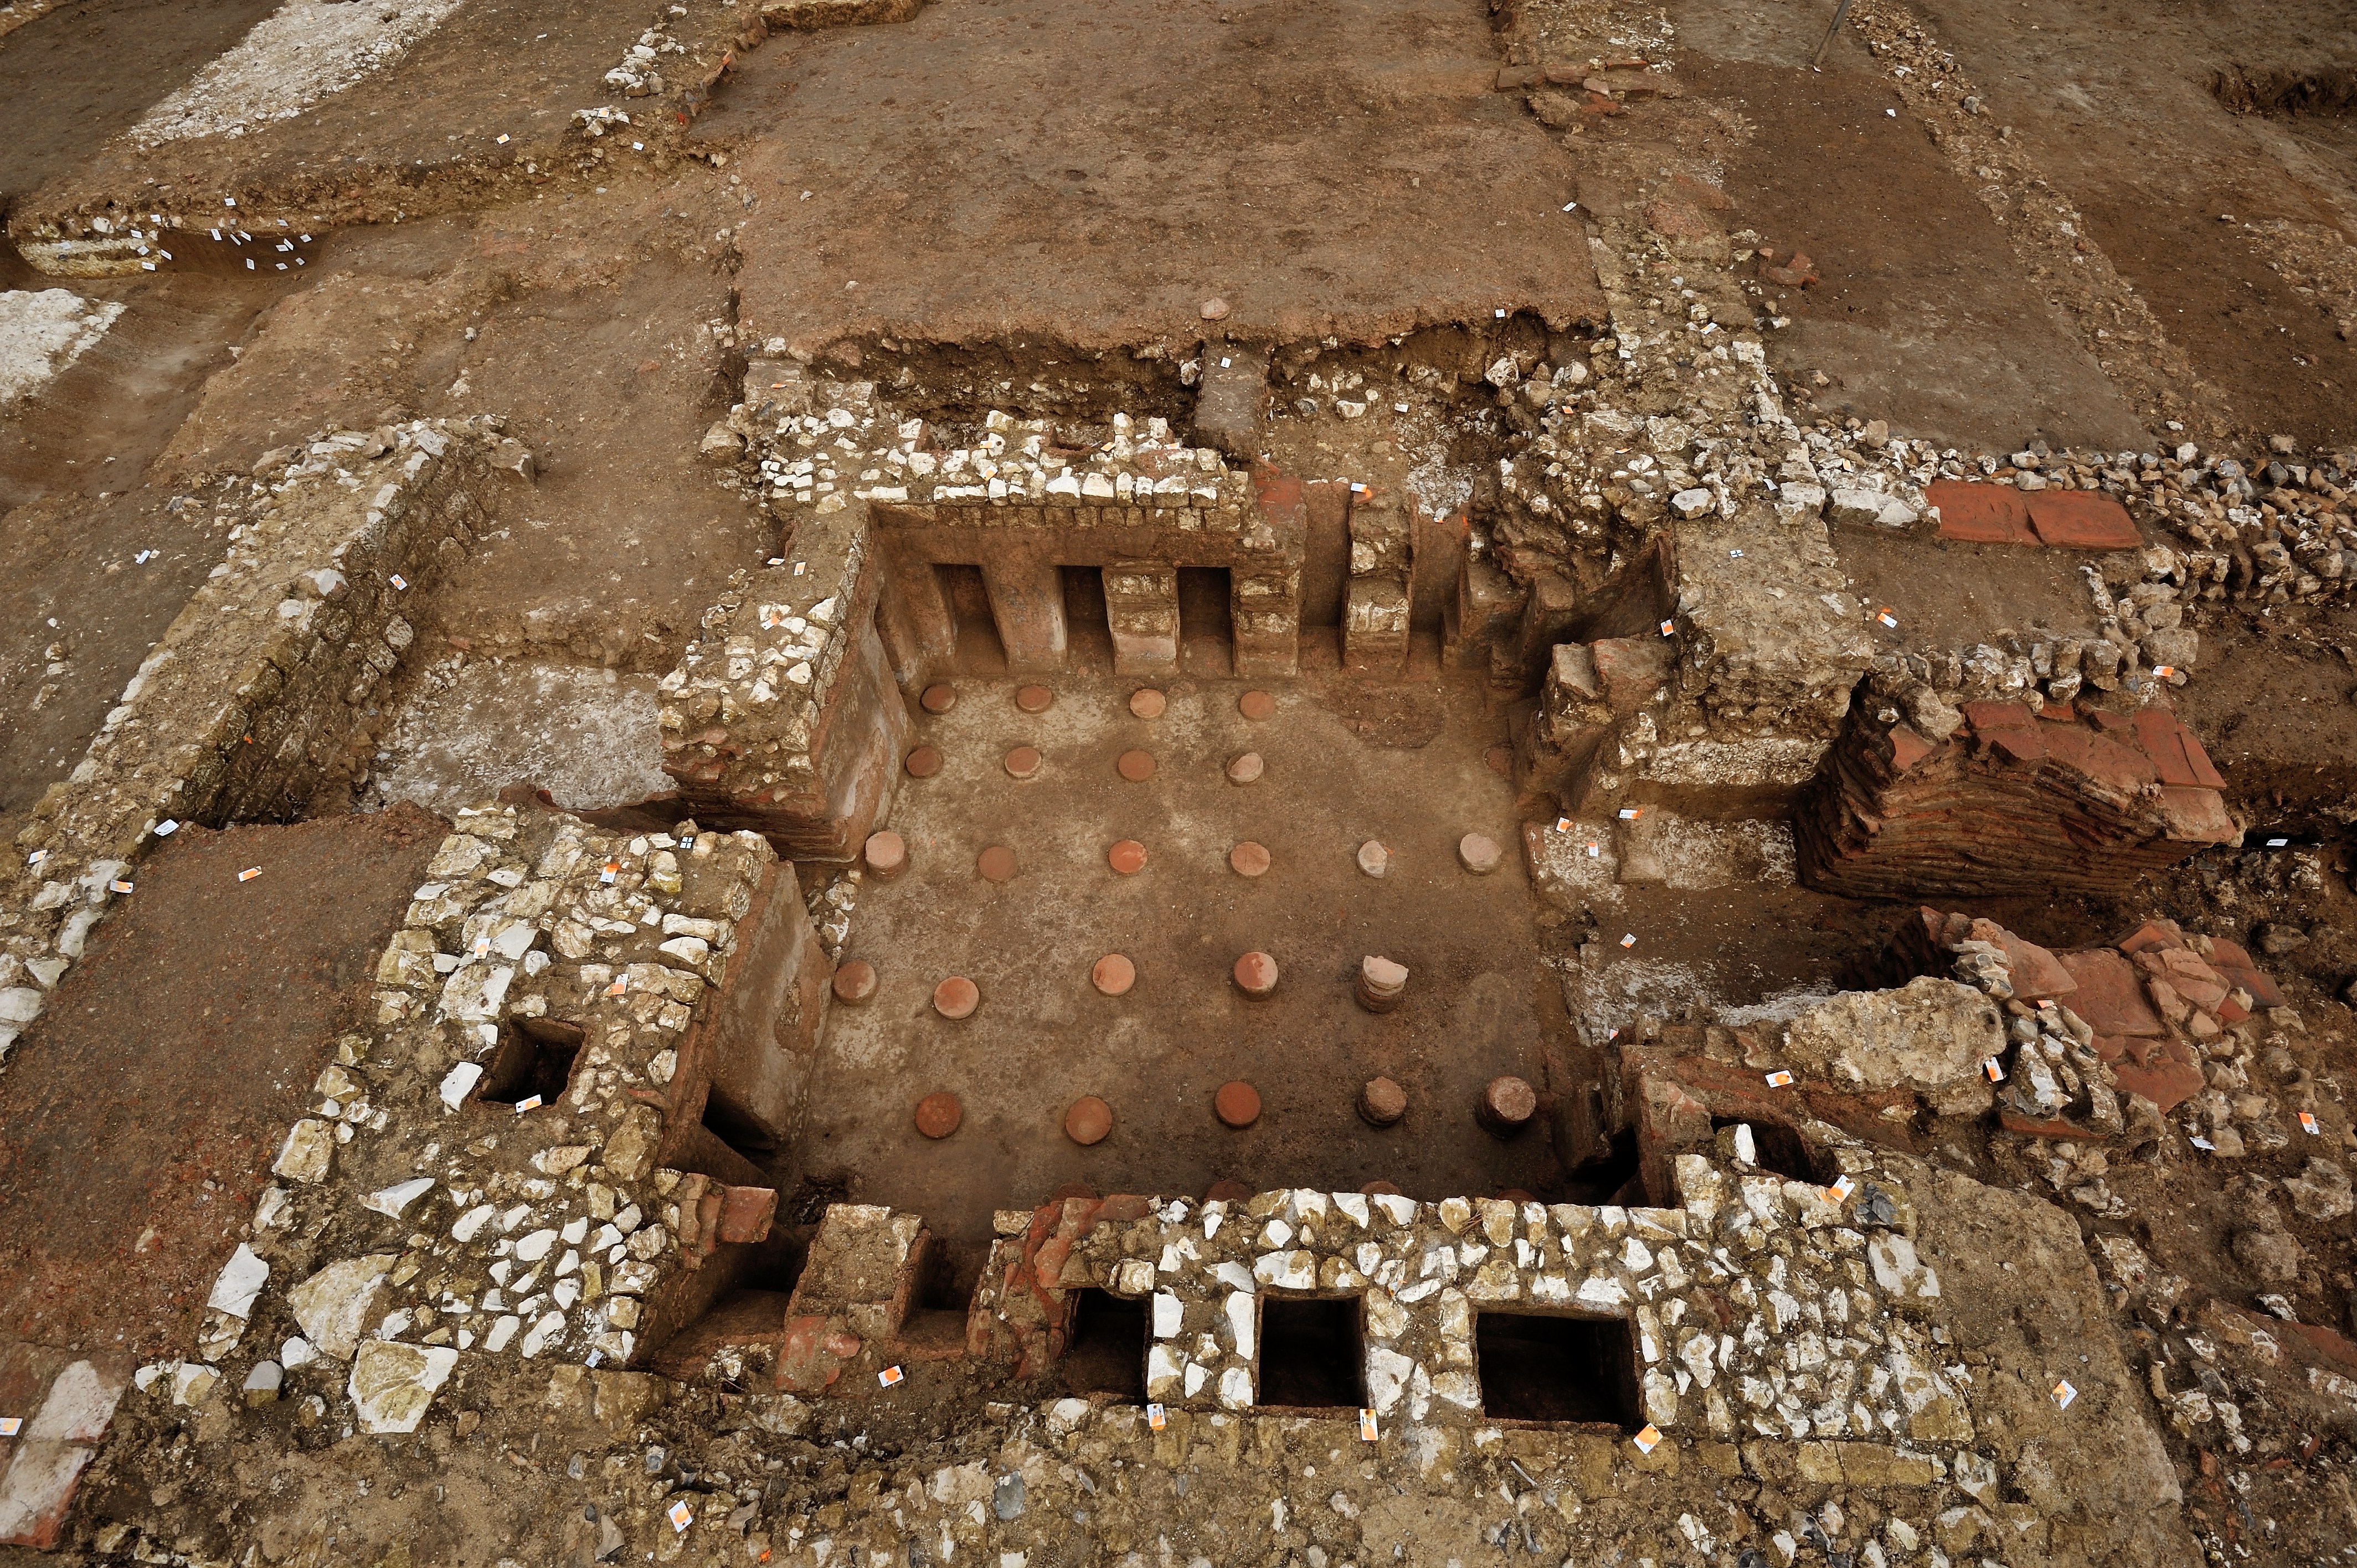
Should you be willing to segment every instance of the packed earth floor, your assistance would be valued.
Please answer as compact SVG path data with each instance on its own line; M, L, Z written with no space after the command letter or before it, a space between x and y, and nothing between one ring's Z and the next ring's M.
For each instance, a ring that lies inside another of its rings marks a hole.
M1187 0L1151 9L1042 0L12 0L0 17L0 1563L1352 1568L1511 1560L1576 1568L2074 1568L2357 1562L2357 14L2337 0L2177 6L1894 0Z

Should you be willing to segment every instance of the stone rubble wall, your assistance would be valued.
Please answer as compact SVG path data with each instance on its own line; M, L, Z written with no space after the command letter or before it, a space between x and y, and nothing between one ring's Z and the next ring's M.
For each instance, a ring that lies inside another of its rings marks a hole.
M28 1025L147 850L176 823L290 819L351 781L364 767L382 694L414 639L413 618L499 504L500 438L496 420L417 422L371 432L336 432L279 459L231 498L243 517L229 532L230 550L134 675L82 760L36 803L16 843L25 858L0 877L0 1052Z
M1778 1177L1721 1169L1698 1155L1677 1162L1681 1209L1630 1209L1456 1198L1426 1205L1394 1196L1276 1191L1239 1203L1171 1201L1137 1219L1098 1226L1074 1243L1056 1282L1151 1301L1148 1398L1183 1408L1243 1410L1255 1402L1259 1295L1359 1295L1364 1304L1367 1395L1377 1412L1418 1422L1476 1420L1481 1404L1472 1319L1480 1311L1514 1310L1630 1320L1639 1361L1642 1418L1660 1429L1738 1436L1847 1436L1953 1447L1973 1439L1965 1400L1939 1369L1944 1333L1921 1322L1939 1299L1938 1279L1918 1262L1906 1229L1904 1190L1866 1147L1846 1140L1840 1162L1854 1170L1848 1197ZM1871 1175L1897 1200L1879 1226L1863 1218L1857 1195Z
M759 836L697 831L633 835L598 831L564 814L504 806L461 812L377 967L371 1026L342 1039L275 1157L252 1230L214 1289L190 1360L142 1373L172 1380L180 1402L196 1404L251 1337L244 1361L353 1402L364 1431L409 1431L460 1355L627 1366L725 1287L743 1246L766 1238L777 1197L753 1166L701 1126L707 1094L731 1091L750 1102L763 1081L745 1049L806 1064L819 1025L815 998L759 956L779 929L806 931L791 870ZM483 1098L515 1051L552 1027L579 1032L567 1087L551 1103L524 1106ZM770 1082L771 1107L801 1099L799 1075Z

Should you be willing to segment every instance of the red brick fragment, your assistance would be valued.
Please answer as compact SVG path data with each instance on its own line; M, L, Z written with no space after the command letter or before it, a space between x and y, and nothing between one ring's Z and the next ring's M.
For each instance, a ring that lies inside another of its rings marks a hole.
M2096 491L2048 489L2028 495L2028 510L2030 523L2041 542L2049 546L2099 550L2135 549L2143 542L2131 517L2116 498Z
M2078 985L2066 1004L2094 1030L2098 1036L2157 1036L2165 1033L2160 1020L2144 998L2136 971L2126 958L2109 948L2061 953L2056 960Z
M2040 542L2030 529L2029 510L2020 492L2007 486L1943 480L1925 487L1926 504L1940 510L1940 537L1968 542L2032 545Z
M2271 1008L2286 1005L2283 995L2268 975L2258 968L2240 944L2225 939L2212 939L2211 961L2222 976L2250 993L2259 1007Z
M2139 746L2153 764L2161 784L2219 789L2225 785L2195 736L2175 714L2160 707L2146 707L2135 714L2135 734Z
M1904 774L1937 748L1905 722L1892 725L1889 733L1893 753L1892 765L1894 773Z
M2184 1058L2185 1048L2171 1042L2171 1049L2162 1052L2147 1066L2125 1060L2114 1066L2120 1092L2145 1094L2165 1113L2203 1090L2206 1082L2201 1068Z

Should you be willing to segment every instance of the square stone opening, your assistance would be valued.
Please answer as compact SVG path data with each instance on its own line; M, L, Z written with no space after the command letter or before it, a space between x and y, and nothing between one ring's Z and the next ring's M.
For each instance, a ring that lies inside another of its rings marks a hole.
M1484 1414L1493 1420L1607 1425L1632 1433L1643 1424L1632 1326L1627 1319L1484 1311L1476 1316L1476 1362Z
M1360 1296L1306 1298L1265 1295L1261 1298L1257 1402L1263 1406L1295 1408L1359 1408L1365 1405L1363 1301Z
M1141 1404L1146 1399L1145 1361L1150 1340L1149 1302L1146 1298L1127 1299L1101 1289L1084 1288L1072 1293L1066 1353L1057 1369L1066 1392L1075 1395L1109 1396L1117 1402Z
M1714 1117L1712 1123L1715 1141L1730 1144L1738 1158L1747 1128L1751 1152L1751 1162L1761 1172L1812 1185L1825 1185L1835 1173L1820 1160L1795 1129L1781 1122L1742 1117ZM1720 1135L1732 1133L1731 1140Z
M544 1018L511 1019L502 1026L500 1041L475 1097L480 1101L512 1106L537 1097L542 1104L554 1105L565 1092L586 1034L580 1025Z

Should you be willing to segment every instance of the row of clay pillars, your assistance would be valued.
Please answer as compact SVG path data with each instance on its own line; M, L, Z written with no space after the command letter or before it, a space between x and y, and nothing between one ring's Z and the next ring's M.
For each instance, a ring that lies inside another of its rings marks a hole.
M1010 673L1051 673L1067 668L1072 629L1068 623L1062 567L1053 561L1016 555L984 562L978 569L988 612ZM1179 565L1167 563L1130 562L1073 569L1100 571L1116 674L1155 678L1178 671L1182 631ZM896 680L904 684L960 670L959 623L962 607L970 618L976 607L953 604L943 575L974 570L888 554L890 591L885 604L884 628ZM1297 575L1288 565L1256 572L1247 567L1225 568L1233 673L1242 678L1289 675L1297 671L1298 608Z

